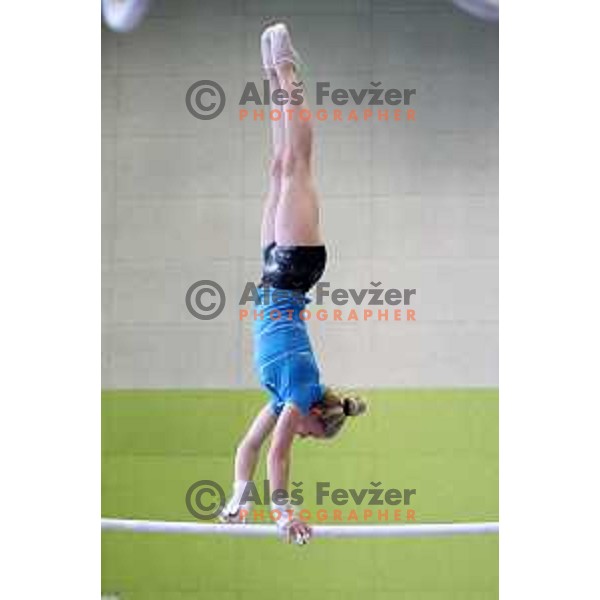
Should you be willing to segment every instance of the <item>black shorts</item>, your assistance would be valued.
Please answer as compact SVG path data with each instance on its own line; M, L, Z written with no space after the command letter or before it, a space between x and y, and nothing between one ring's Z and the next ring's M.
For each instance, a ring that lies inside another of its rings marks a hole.
M281 289L286 289L306 292L318 282L324 271L326 263L326 251L325 246L278 246L274 242L263 249L263 263L261 285Z

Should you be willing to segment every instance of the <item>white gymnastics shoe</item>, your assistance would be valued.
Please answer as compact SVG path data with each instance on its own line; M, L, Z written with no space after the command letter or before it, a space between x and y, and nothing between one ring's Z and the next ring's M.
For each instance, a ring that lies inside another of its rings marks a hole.
M290 33L287 27L284 23L277 23L265 29L265 33L269 32L271 48L271 55L274 67L284 64L292 64L297 68L301 62L298 54L292 45Z
M272 77L275 73L275 66L271 50L271 42L270 27L267 27L262 33L260 39L260 44L262 64L263 72L266 77Z

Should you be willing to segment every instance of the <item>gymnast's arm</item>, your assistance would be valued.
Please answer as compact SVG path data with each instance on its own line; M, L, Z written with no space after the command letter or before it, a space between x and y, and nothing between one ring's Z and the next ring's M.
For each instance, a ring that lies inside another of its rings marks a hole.
M256 417L242 440L237 448L235 462L235 481L248 481L252 480L258 461L260 452L262 445L274 428L277 421L276 417L269 406L265 406Z
M253 477L258 461L262 445L275 426L276 418L269 407L264 407L256 417L242 440L238 445L235 458L233 491L230 498L219 516L220 521L227 523L241 523L245 522L249 509L250 503L245 499L247 484Z
M285 490L289 500L289 492L288 487L291 458L291 451L299 420L301 416L297 408L291 404L287 404L280 415L275 427L267 459L267 471L272 495L278 490ZM288 514L282 514L282 518L277 523L289 542L294 538L302 540L301 543L309 539L311 532L311 527ZM283 506L272 505L274 509L278 508L283 512L289 509L289 505L283 503Z

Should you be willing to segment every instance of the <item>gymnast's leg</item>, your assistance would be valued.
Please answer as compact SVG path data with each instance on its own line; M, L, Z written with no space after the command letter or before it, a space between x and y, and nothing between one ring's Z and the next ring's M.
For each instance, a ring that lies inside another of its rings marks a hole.
M285 126L282 118L276 121L271 120L271 153L269 169L269 186L264 205L261 229L261 246L263 250L275 243L275 224L276 214L281 194L282 182L283 153L285 145ZM280 88L271 52L271 42L269 30L265 30L261 37L261 50L263 69L265 76L269 81L271 91ZM271 110L279 108L272 103Z
M318 246L322 244L319 220L319 203L312 171L313 126L310 119L306 119L308 105L305 96L305 92L302 88L302 102L296 105L292 104L292 92L298 89L299 75L296 66L296 54L292 46L289 32L285 25L280 24L271 28L271 49L279 88L288 92L288 102L282 106L285 131L283 147L281 156L282 162L281 186L280 197L276 212L274 225L275 241L278 246Z

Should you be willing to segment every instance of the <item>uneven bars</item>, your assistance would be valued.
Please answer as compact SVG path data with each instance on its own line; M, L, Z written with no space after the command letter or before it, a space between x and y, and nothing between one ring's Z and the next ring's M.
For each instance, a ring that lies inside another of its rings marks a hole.
M323 538L372 538L395 537L423 537L482 534L499 534L499 522L480 522L478 523L448 523L401 525L316 525L312 527L314 537ZM101 518L101 527L103 531L126 531L140 533L184 534L205 535L226 535L240 537L261 537L278 536L276 525L256 524L230 524L137 520L127 519Z

